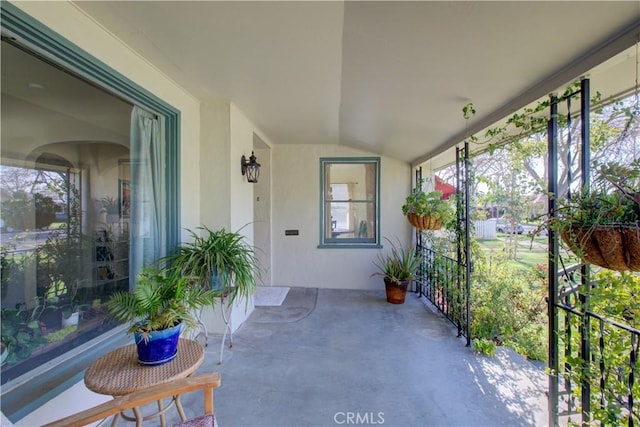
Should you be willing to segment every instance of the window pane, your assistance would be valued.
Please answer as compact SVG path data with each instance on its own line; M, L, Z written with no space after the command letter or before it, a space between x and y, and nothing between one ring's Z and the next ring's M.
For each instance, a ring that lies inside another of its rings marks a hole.
M321 159L323 175L323 208L322 243L351 244L356 243L361 244L378 243L377 208L377 191L379 159L355 159Z
M345 239L349 238L366 239L371 239L375 238L376 221L375 214L375 208L373 203L365 202L333 202L328 205L332 217L331 232L324 237L331 239Z
M0 212L1 322L3 350L2 385L87 342L116 326L106 318L106 302L114 292L129 289L130 173L130 116L132 106L2 41L3 72L2 77L2 137L0 175L2 187L2 203Z

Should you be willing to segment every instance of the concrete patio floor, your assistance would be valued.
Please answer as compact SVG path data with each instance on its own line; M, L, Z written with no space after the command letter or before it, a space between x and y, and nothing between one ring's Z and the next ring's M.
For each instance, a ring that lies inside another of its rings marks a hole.
M495 358L474 354L456 334L451 324L415 294L409 293L405 305L393 305L385 302L384 291L363 291L292 288L283 304L277 307L257 307L248 320L233 336L233 348L225 348L223 364L218 364L221 337L210 337L204 362L197 372L221 371L222 385L215 391L215 410L220 427L375 425L402 426L547 426L546 377L542 370L509 349L500 349ZM201 395L184 395L183 402L188 415L199 415L202 410Z

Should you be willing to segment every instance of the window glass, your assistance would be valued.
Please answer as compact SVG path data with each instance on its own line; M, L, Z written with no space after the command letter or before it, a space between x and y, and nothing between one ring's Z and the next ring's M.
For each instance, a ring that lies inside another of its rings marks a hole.
M379 242L379 188L379 158L321 158L322 187L321 192L322 196L321 205L322 218L321 231L321 246L376 246Z
M2 42L2 138L0 172L1 187L0 228L2 384L17 378L115 327L108 319L105 304L112 293L130 289L129 261L131 222L130 121L132 105L113 96L6 42Z

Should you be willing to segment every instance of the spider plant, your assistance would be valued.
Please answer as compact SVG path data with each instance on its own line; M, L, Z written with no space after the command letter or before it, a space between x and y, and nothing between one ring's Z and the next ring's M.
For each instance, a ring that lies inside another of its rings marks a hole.
M254 248L245 242L245 237L239 232L228 232L224 228L215 231L203 226L196 228L203 233L197 233L191 230L187 230L191 235L194 242L182 244L176 255L169 257L167 261L183 275L196 279L202 287L216 289L221 296L229 298L229 304L237 298L248 300L254 293L256 289L255 275L260 273L259 263L255 255Z

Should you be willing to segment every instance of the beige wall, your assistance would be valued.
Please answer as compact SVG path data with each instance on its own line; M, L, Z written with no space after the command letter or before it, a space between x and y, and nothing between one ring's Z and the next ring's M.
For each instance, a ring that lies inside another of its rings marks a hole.
M262 148L262 144L257 145L254 139L254 148L257 161L261 164L259 181L254 186L253 202L254 210L254 244L256 248L256 255L262 268L262 272L258 278L258 285L265 286L271 286L272 282L271 278L272 236L271 221L272 223L271 176L271 148Z
M221 159L231 159L230 138L230 103L226 101L207 101L202 103L201 112L201 135L202 139L200 153L202 191L201 204L201 223L214 230L222 228L229 229L231 213L230 207L231 189L230 185L232 165L227 161L221 161Z
M382 289L381 280L369 276L375 271L372 263L378 253L378 249L319 249L320 218L319 195L319 157L330 157L373 156L367 152L334 145L276 145L273 149L272 182L273 188L273 235L272 278L274 286L289 286L358 289ZM391 158L381 157L381 235L395 241L396 237L406 244L411 241L411 229L401 211L401 207L410 189L411 170L408 164ZM284 236L285 229L299 229L299 236ZM383 239L384 251L389 248Z

